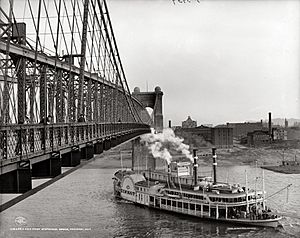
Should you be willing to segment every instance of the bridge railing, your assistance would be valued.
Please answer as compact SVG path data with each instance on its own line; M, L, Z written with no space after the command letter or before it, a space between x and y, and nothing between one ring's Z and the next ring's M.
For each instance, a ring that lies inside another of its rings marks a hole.
M9 162L14 162L16 161L46 154L63 149L103 139L109 139L112 137L120 136L136 132L140 132L140 134L150 132L149 126L144 124L136 123L65 123L61 124L47 124L49 125L37 124L7 125L0 128L0 162L6 161Z

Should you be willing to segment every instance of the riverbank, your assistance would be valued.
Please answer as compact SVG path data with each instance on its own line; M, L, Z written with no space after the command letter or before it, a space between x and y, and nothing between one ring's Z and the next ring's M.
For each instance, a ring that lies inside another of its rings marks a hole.
M232 149L225 151L220 150L219 153L218 162L224 165L230 165L234 164L243 165L256 165L256 161L258 166L266 165L270 165L277 166L281 164L283 160L294 160L295 156L299 158L300 154L300 148L293 148L282 150L275 147L267 146L255 148L251 147L243 147L239 145L235 145Z
M300 174L300 167L299 165L297 166L263 166L260 168L266 169L271 171L276 172L287 174Z
M217 160L219 166L246 165L251 165L255 166L256 162L258 166L279 166L282 162L283 158L286 160L294 160L296 154L296 158L300 158L300 148L291 148L283 150L281 148L277 148L273 146L268 146L253 148L255 147L247 147L239 144L235 144L233 148L227 149L217 149ZM122 164L124 168L131 168L131 149L127 149L130 147L117 147L105 152L97 157L101 160L100 163L106 168L121 168L121 161L120 157L122 156ZM211 165L211 156L210 155L206 156L199 156L199 164L206 165ZM198 154L211 154L211 149L198 149ZM171 155L175 158L183 157L181 154Z

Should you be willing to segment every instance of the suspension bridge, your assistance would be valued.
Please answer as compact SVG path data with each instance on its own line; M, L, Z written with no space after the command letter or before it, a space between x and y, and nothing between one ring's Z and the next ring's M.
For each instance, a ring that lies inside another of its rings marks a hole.
M28 0L22 1L8 0L0 2L0 169L0 193L23 193L32 189L32 177L54 177L61 174L61 166L75 166L80 164L80 160L87 160L92 158L94 154L99 154L108 149L150 131L150 126L160 130L163 126L162 103L163 92L157 86L153 92L141 92L137 87L131 95L115 38L106 0ZM145 108L150 107L154 110L151 116Z

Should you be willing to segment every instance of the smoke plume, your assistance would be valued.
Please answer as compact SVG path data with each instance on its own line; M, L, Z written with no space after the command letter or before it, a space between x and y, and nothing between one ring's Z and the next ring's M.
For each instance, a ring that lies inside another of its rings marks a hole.
M162 133L159 133L155 134L153 129L151 133L152 134L148 134L141 136L141 142L145 142L146 145L152 154L155 158L161 158L166 160L168 164L170 164L172 159L172 157L169 151L170 150L174 150L181 153L191 160L193 163L193 159L192 156L189 151L189 146L183 143L183 139L177 137L172 129L168 128L169 129L164 129Z

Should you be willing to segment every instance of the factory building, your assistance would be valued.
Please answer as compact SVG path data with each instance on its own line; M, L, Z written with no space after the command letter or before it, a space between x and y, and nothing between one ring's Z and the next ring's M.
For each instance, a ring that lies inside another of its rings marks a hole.
M201 125L201 126L196 127L192 128L177 128L174 133L178 136L182 137L185 139L185 143L189 144L195 147L207 147L214 146L218 148L229 148L233 147L233 128L225 126L211 127Z
M235 123L227 123L227 126L233 128L233 137L237 139L242 139L240 138L246 137L249 132L253 132L257 130L262 130L263 128L263 122L261 121L259 122L253 122Z
M229 148L233 147L233 128L225 126L220 126L212 128L212 144L216 146L218 148Z
M258 130L257 131L249 132L248 131L247 138L247 144L250 146L254 146L263 145L269 143L270 143L270 139L268 131Z

